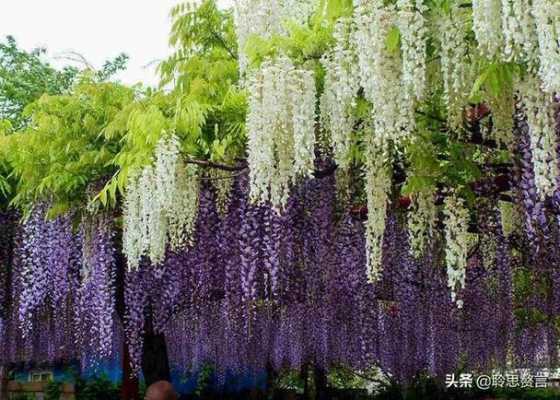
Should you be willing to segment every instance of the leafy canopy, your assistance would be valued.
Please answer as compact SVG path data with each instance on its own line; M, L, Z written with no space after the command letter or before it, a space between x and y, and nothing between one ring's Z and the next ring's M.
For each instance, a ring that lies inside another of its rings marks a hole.
M176 51L159 66L161 84L159 89L127 88L118 84L101 82L120 68L122 59L106 66L104 73L80 79L75 85L77 73L73 70L56 71L40 63L39 54L19 55L50 77L46 82L68 82L25 92L24 85L35 73L17 79L23 84L16 89L2 88L7 103L17 109L35 101L13 124L19 132L12 138L3 138L4 156L18 181L13 203L26 206L41 198L48 198L58 210L91 198L83 193L90 183L100 183L100 189L92 197L104 205L115 206L130 174L151 162L156 144L162 135L174 133L180 138L185 157L233 164L246 156L245 118L247 109L247 94L241 83L245 78L239 72L237 43L231 10L219 10L214 0L207 0L195 9L183 3L172 10L173 25L169 41ZM440 61L437 56L438 39L432 35L428 44L428 75L431 80L426 98L417 108L417 135L404 146L396 161L408 171L401 193L410 194L427 187L443 185L457 188L471 199L469 184L480 177L482 163L509 161L509 153L482 149L460 140L466 134L452 131L446 126L442 82L434 77L439 75ZM333 28L337 19L352 14L352 2L348 0L322 0L316 12L304 26L285 20L285 34L249 38L245 49L251 68L256 68L266 58L286 53L295 63L315 70L318 92L322 92L324 69L320 60L333 45ZM511 89L514 76L524 73L523 66L482 58L475 49L476 44L471 33L466 56L475 71L471 94L472 103L483 102ZM363 161L364 122L374 109L359 92L353 112L358 122L352 136L352 158L357 169ZM428 25L433 30L440 16L450 13L454 0L427 0ZM400 52L400 33L396 25L387 38L387 46L391 51ZM30 121L30 126L25 128L24 120Z

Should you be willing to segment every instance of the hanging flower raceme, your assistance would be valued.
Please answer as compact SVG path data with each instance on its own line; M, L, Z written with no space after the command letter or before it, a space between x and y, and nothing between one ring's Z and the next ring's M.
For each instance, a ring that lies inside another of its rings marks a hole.
M513 144L513 132L514 126L513 121L515 110L515 103L513 87L505 87L497 96L490 93L489 92L487 97L492 116L492 123L491 138L497 142L506 145L509 149Z
M9 292L9 273L12 256L12 249L15 232L17 213L12 210L0 210L0 337L2 334L3 328L2 330L3 321L8 317L8 304L10 299Z
M167 208L168 228L171 249L178 249L193 242L194 232L198 209L199 185L199 174L198 167L193 164L185 164L181 162L177 164L176 175L176 186L172 196L172 204Z
M219 212L223 216L225 216L230 202L230 194L233 189L234 178L231 172L218 169L211 169L208 173L208 178L211 182L215 190L216 194L216 206Z
M532 68L535 64L537 49L537 39L534 20L531 11L531 4L530 0L501 0L502 6L502 27L505 45L503 49L503 57L506 61L525 62Z
M501 201L500 200L499 204L501 227L503 234L507 239L511 234L520 230L520 226L523 220L522 216L520 216L518 211L515 205L509 202Z
M402 79L404 86L416 100L422 99L426 86L426 52L428 33L425 19L423 15L428 9L424 4L424 0L398 0L397 5L399 12L397 25L401 35L401 48L403 64L402 69Z
M534 0L532 10L535 21L539 47L539 74L543 84L543 90L549 94L560 93L560 3L553 0Z
M19 304L19 321L24 336L30 333L32 328L32 319L34 311L46 302L48 291L48 271L47 264L43 261L47 258L48 250L48 224L45 220L45 206L41 205L34 208L29 218L26 222L23 228L24 232L23 236L24 238L20 251L20 255L22 262L22 282L23 286Z
M496 261L498 242L500 234L500 225L499 214L497 210L497 206L494 202L487 199L483 199L478 202L476 211L478 224L478 246L477 250L485 268L492 269L496 267Z
M35 206L30 215L18 229L13 244L13 257L11 263L11 274L10 315L6 325L2 327L0 334L5 334L8 341L5 358L14 361L32 359L51 362L56 359L68 359L76 357L74 342L76 331L73 324L72 311L74 300L71 295L75 293L77 286L78 260L76 256L76 242L72 234L71 215L61 215L54 219L47 219L47 205L43 203ZM0 314L0 320L6 316Z
M47 206L43 204L36 206L23 227L24 232L22 246L18 249L22 262L22 278L23 290L20 295L19 308L19 318L23 335L28 335L31 331L35 314L45 307L50 308L55 314L64 312L67 297L72 289L71 275L72 265L72 252L73 244L71 219L69 215L63 215L49 221L46 216Z
M109 215L101 215L84 221L81 226L82 250L81 282L77 292L76 309L75 315L78 332L78 341L82 351L97 354L96 360L111 356L113 349L115 311L115 254L113 236L112 222Z
M451 297L458 307L462 307L463 301L458 299L458 293L465 285L468 245L468 234L469 218L468 211L464 206L463 200L454 195L450 195L445 198L444 204L445 226L445 238L446 242L445 257L447 268L448 285L451 290Z
M279 33L281 26L281 12L278 1L246 0L236 0L234 6L234 15L235 27L239 51L239 63L241 74L247 69L248 60L245 51L247 41L252 35L263 36L265 37L272 34Z
M403 80L403 72L402 62L398 48L388 48L388 35L394 35L398 25L398 15L395 9L390 7L380 7L378 3L358 2L354 17L356 28L354 39L358 59L360 84L364 91L365 98L373 104L373 116L375 136L380 143L399 143L401 139L414 130L415 125L414 110L414 99ZM407 56L411 57L407 65L407 75L416 70L417 61L412 61L416 52L407 39ZM411 78L407 76L407 84Z
M533 76L527 76L523 82L519 83L518 87L525 109L527 120L529 127L530 145L534 170L535 182L539 196L542 200L547 196L552 196L556 188L556 183L558 176L558 166L557 161L555 124L553 100L551 95L542 91L540 85L539 79Z
M539 206L536 184L532 153L531 149L529 129L527 122L524 120L522 115L517 115L516 131L517 147L517 152L519 153L518 164L519 171L516 180L517 195L519 199L520 209L523 211L524 233L528 240L531 250L536 250L539 246L539 242L537 232L538 226L537 222L544 211Z
M351 28L350 20L342 18L338 21L335 27L334 36L336 43L331 52L322 58L321 62L326 71L323 93L320 100L321 124L323 129L328 135L334 158L339 168L343 170L348 167L351 143L351 135L355 121L352 112L356 102L356 98L359 86L356 53L350 40Z
M159 180L155 172L153 167L150 165L143 169L138 183L140 192L140 216L144 234L144 246L147 250L147 255L154 264L159 264L163 259L167 242L167 221L165 217L165 212L163 208L163 204L160 203L161 199L157 184Z
M502 25L502 0L473 0L472 4L473 14L473 28L480 52L489 59L500 58L502 49L504 45Z
M410 247L413 255L417 258L422 256L429 242L434 236L436 232L437 210L435 203L435 194L433 188L427 188L426 190L422 190L412 196L412 207L408 215L408 227L410 238Z
M442 18L439 25L441 52L441 67L443 76L444 96L444 100L447 106L448 114L448 123L451 128L456 130L461 128L463 120L463 110L469 93L468 78L470 67L467 61L467 49L465 21L461 18L461 14L457 8L453 8L450 14Z
M129 268L133 269L138 267L139 260L146 250L144 246L144 230L141 224L141 208L140 204L141 198L141 189L139 186L139 176L135 174L129 177L127 184L124 202L123 213L123 251L127 258Z
M246 53L246 47L248 39L252 36L269 37L276 34L283 34L285 31L283 23L291 21L301 24L305 23L314 11L316 3L311 0L236 0L234 4L234 19L239 51L239 65L241 73L245 72L248 66L248 59Z
M461 200L451 196L445 203L447 258L453 262L447 277L455 293L466 280L468 288L460 293L465 310L456 310L448 293L445 270L439 269L440 235L434 235L422 258L413 259L405 221L387 208L391 182L382 150L368 142L367 181L369 220L365 227L351 213L337 214L334 176L307 179L293 190L284 215L278 215L270 204L259 205L249 204L245 175L237 179L225 218L220 218L215 207L216 197L211 185L202 185L194 249L167 250L163 264L153 269L146 258L140 261L140 268L125 272L125 306L124 331L134 373L141 371L145 334L164 333L172 367L191 374L208 363L215 364L219 378L225 380L229 371L255 377L266 367L300 369L309 359L322 368L337 364L363 370L376 363L404 383L426 369L440 377L457 368L465 353L469 365L485 366L495 359L506 360L514 337L512 306L511 269L508 246L499 231L497 213L482 216L489 220L487 234L496 230L491 269L482 264L479 253L471 259L464 279L465 233L469 215ZM72 241L81 243L79 255L72 250L70 259L82 262L81 276L67 279L77 297L70 301L71 324L53 317L52 308L39 305L32 312L30 336L23 340L19 328L19 294L28 291L23 272L29 261L21 248L12 266L14 277L11 295L17 308L6 322L5 334L0 340L0 360L51 360L61 356L66 360L79 356L84 366L104 355L113 355L123 339L114 318L114 272L116 265L111 219L101 215L84 222ZM68 236L69 219L61 218L54 224L39 217L37 231L51 238L44 244L32 238L39 254L46 254L48 279L46 299L53 295L51 284L59 280L50 265L55 258L65 259L67 253L48 250ZM381 281L373 285L363 279L366 270ZM433 194L422 193L426 204L433 205ZM67 275L76 275L74 261L70 261ZM536 345L531 360L541 356L543 350ZM534 339L542 343L546 330L540 330ZM546 303L534 297L533 304L541 308ZM550 256L558 257L556 246L550 246ZM526 329L520 336L521 341L531 337ZM16 244L25 239L20 231ZM28 243L24 251L32 251Z
M138 173L132 173L129 177L126 191L124 212L123 248L127 257L129 268L137 268L142 256L148 256L151 262L156 265L163 261L167 247L175 250L192 243L193 232L198 208L198 168L192 164L186 164L181 158L179 140L173 135L166 135L161 138L156 147L154 166L150 165L145 167Z
M315 115L315 85L313 72L296 68L287 57L281 57L275 60L263 63L261 70L251 79L250 87L249 113L247 119L248 143L248 161L250 172L250 196L252 201L263 204L268 201L277 209L283 208L287 202L291 186L298 178L311 175L314 167Z
M146 271L145 265L141 265L135 269L126 271L124 299L125 297L126 312L124 320L124 328L126 336L126 343L130 354L132 370L136 373L140 372L143 352L143 337L145 326L145 312L148 296L148 292L144 286L146 281L145 276L150 271Z
M389 194L391 190L391 175L385 164L386 161L379 149L370 143L366 156L365 175L365 190L367 197L367 202L368 216L366 224L367 277L369 282L374 283L381 277L382 267L382 256L383 240L386 222L387 207L389 200Z

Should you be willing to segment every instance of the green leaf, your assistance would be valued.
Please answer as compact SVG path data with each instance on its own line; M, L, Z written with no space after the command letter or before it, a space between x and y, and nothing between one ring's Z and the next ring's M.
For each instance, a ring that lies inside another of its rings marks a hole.
M397 26L393 25L388 33L386 38L385 40L385 44L389 52L393 53L398 51L400 47L400 31Z
M107 204L107 190L102 190L99 194L99 196L98 197L103 206L106 206Z
M487 70L478 76L474 83L469 97L474 101L478 102L479 100L481 89L486 80L488 75L488 71Z

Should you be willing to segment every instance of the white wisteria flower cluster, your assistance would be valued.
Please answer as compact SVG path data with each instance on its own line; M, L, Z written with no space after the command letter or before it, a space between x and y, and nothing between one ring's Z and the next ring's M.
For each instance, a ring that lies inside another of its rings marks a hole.
M300 24L304 24L314 11L317 3L313 0L236 0L234 4L234 19L239 51L239 66L242 73L247 69L248 60L245 51L247 40L253 35L264 37L269 37L275 34L281 34L285 32L284 24L288 21L293 21Z
M551 94L560 92L560 3L555 0L472 0L473 29L481 54L491 59L519 62L527 64L531 72L538 72L542 82L542 89Z
M473 28L480 52L488 58L496 58L501 57L502 50L504 41L502 27L502 0L472 0L473 24Z
M489 93L487 97L492 114L492 128L491 132L492 138L497 142L510 146L513 142L513 136L515 105L515 101L513 88L509 87L504 89L498 96Z
M469 225L469 214L464 205L464 201L454 194L446 197L444 201L445 231L446 248L445 253L448 281L448 285L451 291L452 300L456 303L459 308L462 307L462 302L458 297L459 291L465 287L466 272L469 241L468 227Z
M495 267L497 259L498 241L498 237L492 234L485 233L478 235L478 249L480 253L484 266L489 269Z
M182 162L178 166L176 172L176 186L173 195L173 206L167 209L168 227L168 232L171 249L178 249L187 245L192 245L194 241L195 226L198 214L199 190L199 168L193 164L186 164Z
M322 58L321 62L325 70L324 91L320 100L320 115L322 128L329 136L334 159L341 170L347 169L350 156L351 140L351 133L354 128L355 120L353 115L359 84L355 51L350 40L351 30L351 19L343 18L338 21L335 27L334 36L336 43L332 50Z
M287 57L280 57L274 60L263 63L262 67L250 80L249 110L247 120L248 150L248 162L250 173L250 196L252 201L261 204L269 201L278 210L282 209L288 200L291 186L301 177L311 176L314 170L315 118L315 104L316 90L313 72L295 67Z
M417 258L422 256L429 242L433 237L436 231L437 211L437 207L435 204L435 193L433 188L427 188L412 195L411 211L408 214L408 227L410 239L410 245L412 254Z
M216 206L218 211L222 216L226 215L230 201L230 196L234 181L233 177L232 172L219 169L215 168L210 168L207 172L210 181L215 190L216 196Z
M531 4L530 0L502 0L502 28L505 41L503 51L503 55L506 61L525 62L529 64L534 64L537 48L537 42L534 21L531 14Z
M543 83L543 90L551 94L560 93L560 3L556 0L534 0L533 5L533 13L537 29L537 33L539 48L539 58L540 62L539 69L540 76Z
M403 80L403 64L399 51L390 51L387 47L387 36L396 29L399 20L397 10L393 7L383 7L375 2L357 2L354 18L356 29L354 36L359 68L360 84L364 91L365 98L373 104L374 136L379 145L385 146L391 143L400 143L403 138L415 129L414 100Z
M366 266L366 270L368 282L373 283L377 281L381 278L382 268L383 240L386 226L386 220L387 208L389 201L389 194L391 190L391 176L390 172L386 166L384 158L380 154L379 149L370 138L366 155L365 170L365 191L367 198L367 220L365 224L366 232L366 253L367 259Z
M466 29L465 22L459 10L454 8L449 15L442 18L439 22L439 31L441 43L441 63L444 91L444 99L448 110L448 123L451 128L455 130L461 127L463 120L463 111L465 104L465 99L468 97L470 88L468 84L468 79L470 71L470 66L468 62L467 55L468 51L466 39Z
M427 7L423 4L423 0L405 0L398 0L397 5L399 11L397 25L399 29L401 37L402 67L402 80L408 93L410 93L418 100L423 98L426 86L426 64L427 53L426 49L427 45L428 31L423 13L427 11Z
M153 265L159 265L163 260L168 246L172 249L177 249L191 242L197 215L199 186L197 166L191 164L187 165L183 162L180 154L179 141L174 135L165 135L158 143L156 148L154 165L148 165L139 172L130 174L127 185L124 203L123 222L123 247L128 263L129 269L137 269L142 256L147 256Z
M245 49L247 41L251 35L256 35L264 37L269 37L270 35L279 33L281 28L281 2L277 0L266 1L260 0L237 0L234 5L234 15L235 27L239 51L239 65L241 73L246 70L248 61L245 53Z
M534 76L527 76L523 81L518 84L519 91L521 95L529 127L530 145L537 191L541 199L553 195L557 185L558 170L557 159L555 125L553 99L552 95L542 91L539 79Z
M504 201L499 201L500 219L502 231L505 237L511 236L511 234L520 230L523 219L513 203Z

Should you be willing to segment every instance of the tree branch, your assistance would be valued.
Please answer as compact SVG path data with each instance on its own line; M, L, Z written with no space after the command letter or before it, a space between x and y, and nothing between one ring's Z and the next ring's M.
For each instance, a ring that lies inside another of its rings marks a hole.
M247 170L248 166L246 160L242 160L236 165L231 165L220 163L213 162L208 160L189 159L185 161L188 164L194 164L202 167L218 169L226 171L235 172ZM313 177L320 179L332 175L338 168L337 164L333 163L324 169L318 169L313 172Z
M222 46L234 60L237 60L238 57L237 56L229 47L222 36L216 32L215 31L211 31L211 33L213 36Z
M231 165L213 162L208 160L189 159L185 162L189 164L194 164L203 167L213 168L233 172L245 170L248 166L245 161L236 165Z

